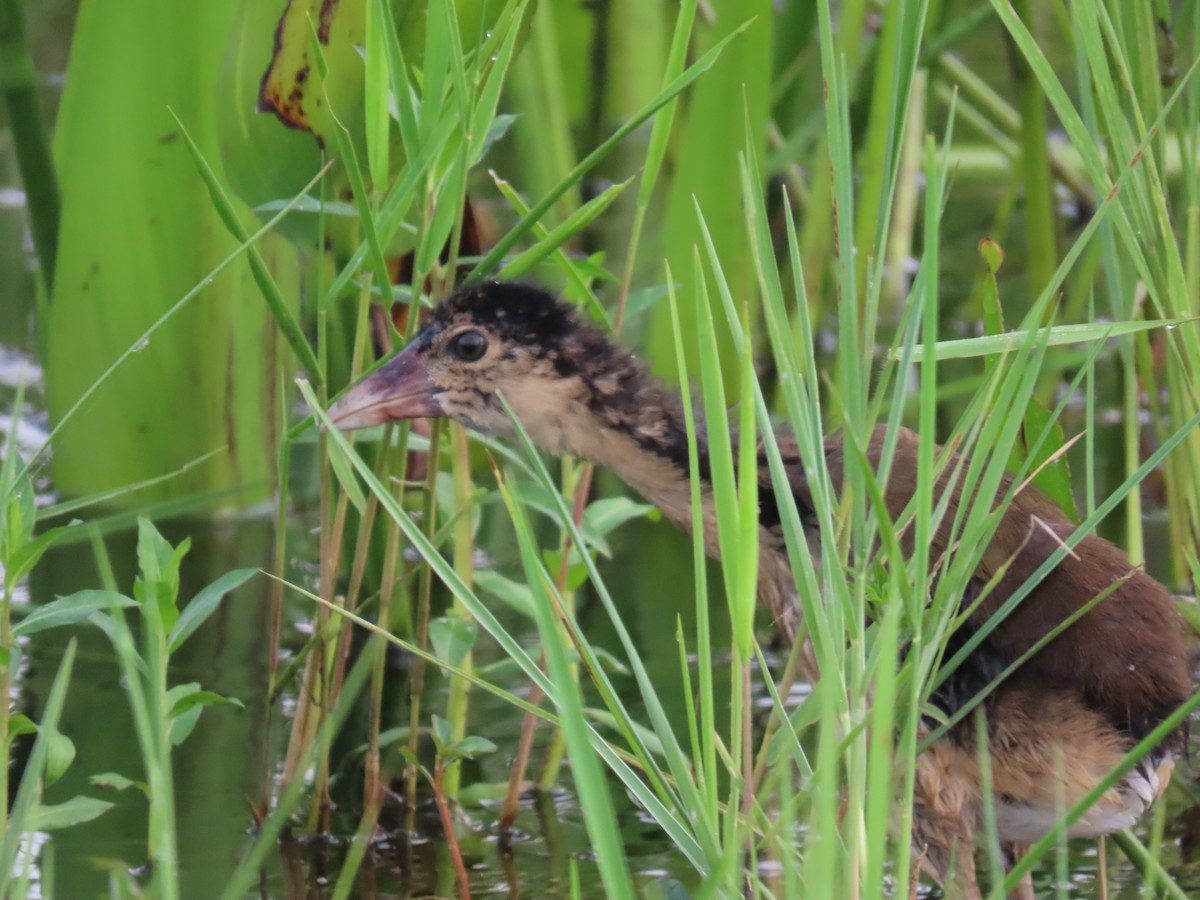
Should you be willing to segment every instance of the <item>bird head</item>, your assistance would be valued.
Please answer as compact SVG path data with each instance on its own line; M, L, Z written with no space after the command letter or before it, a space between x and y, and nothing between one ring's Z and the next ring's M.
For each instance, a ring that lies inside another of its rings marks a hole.
M567 445L562 429L574 414L583 413L589 386L583 384L588 363L613 354L613 347L598 330L579 321L569 307L538 288L515 283L493 282L467 287L433 309L430 319L402 351L347 391L328 412L334 425L346 431L404 419L445 416L487 434L510 434L513 427L500 397L504 398L536 443L555 451Z

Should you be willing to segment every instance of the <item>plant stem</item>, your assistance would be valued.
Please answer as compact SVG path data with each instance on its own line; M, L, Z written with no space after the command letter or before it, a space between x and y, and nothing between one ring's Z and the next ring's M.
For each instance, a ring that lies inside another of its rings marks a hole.
M452 468L455 502L454 566L457 574L469 588L473 580L474 539L472 517L470 513L472 498L469 451L465 429L460 425L453 423L450 427L451 448L453 461ZM466 678L454 677L450 683L447 704L447 719L451 725L454 741L460 740L465 736L469 701L470 683ZM461 778L461 764L456 761L447 766L445 789L448 796L457 797ZM469 621L472 616L457 598L450 612L451 616ZM472 671L472 654L468 651L458 665L466 672Z
M438 452L443 428L441 419L433 419L429 441L428 464L423 494L424 500L423 519L430 541L436 534L436 485ZM417 656L414 660L410 690L410 706L408 747L411 759L415 759L419 745L422 694L424 689L426 666L423 658ZM430 615L433 572L429 566L422 566L418 591L416 627L414 637L415 645L421 649L427 649ZM405 782L405 805L406 829L411 833L415 827L418 768L411 760L406 767Z
M49 139L36 96L35 71L27 40L22 0L0 0L0 90L7 103L15 150L24 188L33 242L47 296L51 295L56 262L61 200Z
M7 770L11 745L9 734L10 704L12 647L11 622L12 594L11 588L6 584L3 596L3 602L0 608L0 648L8 659L0 668L0 761L3 761ZM4 841L8 824L9 806L9 789L7 777L0 779L0 846Z
M460 897L464 900L470 900L470 882L462 857L444 786L445 767L441 759L437 760L434 771L434 788L435 800L443 827L447 846L452 859L460 886Z
M1026 211L1028 230L1030 293L1035 296L1049 283L1058 264L1058 241L1048 149L1047 119L1045 97L1027 61L1010 41L1011 69L1017 85L1020 114L1021 165L1025 187ZM1035 27L1032 3L1028 0L1013 0L1014 9L1031 30Z

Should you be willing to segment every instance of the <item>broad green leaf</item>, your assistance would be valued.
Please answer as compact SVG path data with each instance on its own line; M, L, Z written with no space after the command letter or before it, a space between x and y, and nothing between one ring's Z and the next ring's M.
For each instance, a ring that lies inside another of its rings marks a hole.
M493 752L498 748L494 743L484 738L475 736L467 736L440 749L439 753L444 763L464 759L473 759L480 755Z
M360 0L288 0L275 27L274 54L260 82L259 107L274 113L288 127L310 132L321 146L334 147L335 113L360 139L359 149L365 155L364 68L363 61L356 49L365 41L365 3ZM311 35L315 33L325 65L316 65L311 50Z
M410 730L406 725L382 730L378 736L377 745L381 748L388 747L407 740ZM365 755L368 750L368 744L364 742L356 746L352 752L354 756L359 757Z
M292 349L300 363L316 383L322 383L324 374L318 361L288 303L257 246L251 245L246 248L246 257L256 284L281 333ZM250 233L201 148L194 141L185 124L176 118L176 122L197 171L208 189L213 206L232 237L241 244L247 244Z
M642 314L654 308L659 302L667 297L668 291L668 286L664 284L656 284L631 291L626 301L625 312L626 321L634 320Z
M202 710L202 705L192 705L185 708L177 715L171 716L169 735L171 746L178 746L189 736L196 725ZM168 709L173 710L181 706L182 701L192 695L204 691L199 683L193 682L174 686L169 689L166 696Z
M41 732L48 744L48 751L45 775L46 786L53 784L70 766L75 759L76 751L73 742L67 737L55 729L48 729L42 728Z
M138 606L136 601L120 593L96 589L89 589L57 599L35 609L13 628L13 635L28 635L51 628L74 624L87 619L95 613L115 607L126 608Z
M588 577L588 569L579 558L579 547L571 546L571 560L568 565L566 581L564 586L566 591L574 592L585 583ZM561 552L556 550L544 549L541 554L548 571L557 576L561 568L563 556Z
M512 580L493 570L480 570L475 573L475 582L478 587L494 595L506 604L524 616L532 617L532 595L527 585Z
M15 714L9 719L8 728L8 738L10 742L16 736L28 734L37 733L38 729L37 725L27 716L23 714Z
M1018 440L1014 446L1009 465L1010 470L1016 470L1029 458L1028 472L1038 471L1032 484L1052 500L1075 522L1079 521L1071 484L1070 474L1065 454L1059 455L1064 445L1065 438L1061 424L1056 420L1051 426L1050 415L1035 396L1031 396L1026 411ZM1042 442L1036 453L1030 458L1032 446L1048 425L1051 429L1048 438Z
M720 264L736 297L751 297L755 274L749 243L745 240L741 196L736 179L739 154L745 153L748 140L756 156L766 149L770 102L772 23L776 14L771 0L717 0L711 4L716 19L706 22L701 15L693 36L695 52L717 46L731 35L737 34L712 67L711 74L699 80L675 116L675 132L670 139L683 148L703 148L703 152L677 152L663 212L661 253L682 285L677 297L681 305L684 346L694 367L698 335L695 324L704 313L700 306L700 288L692 272L692 252L701 239L695 212L696 205L703 210L720 253ZM659 307L652 316L648 355L670 371L675 352L672 326L666 307ZM735 357L727 328L717 327L718 356L726 372L736 373ZM736 397L736 381L730 381L730 392Z
M455 666L460 665L473 646L478 632L478 627L473 620L457 615L451 615L432 620L429 625L429 636L435 654L441 659Z
M80 795L60 804L40 807L34 819L33 830L47 832L69 827L94 820L114 806L116 804Z
M498 749L497 745L488 739L478 736L466 736L455 745L456 750L467 758L474 759L481 755L494 752Z
M657 508L652 505L635 501L628 497L613 497L596 500L588 505L583 516L582 529L587 536L603 536L629 521L643 517L658 518Z
M250 484L263 486L238 495L236 502L254 502L265 495L277 460L274 439L288 399L278 388L279 338L246 266L220 266L238 247L225 233L168 108L180 118L207 159L222 156L215 125L218 109L237 100L216 90L222 55L239 11L236 2L175 5L144 4L138 0L80 4L53 146L64 202L54 290L38 328L49 412L57 428L82 397L89 396L56 435L52 462L56 489L65 497L93 495L153 480L216 446L228 448L212 461L116 501L129 506ZM296 298L303 269L293 248L268 238L263 253L276 270L283 296ZM123 362L97 389L97 382L119 357ZM295 191L273 189L263 200L279 198ZM142 336L159 321L152 338L142 344ZM255 118L248 103L237 114ZM285 154L268 159L277 168ZM269 50L270 28L261 37Z
M277 117L257 112L262 76L271 61L274 42L263 37L274 34L283 4L264 3L259 0L240 0L235 21L227 34L225 51L217 77L216 95L222 99L214 114L220 154L211 160L231 192L264 218L282 207L281 198L295 197L322 164L321 149L309 133L284 125ZM310 247L318 235L316 217L290 216L280 224L280 232L300 247ZM340 215L337 201L330 201L325 211L327 215ZM337 229L337 223L325 222L327 231ZM280 207L269 208L272 201L280 202Z
M379 6L371 0L366 0L364 13L365 45L363 56L365 71L364 87L365 131L368 168L373 186L379 191L387 184L389 163L389 148L392 124L389 112L389 84L385 29L390 27L390 19L381 21Z
M168 637L168 648L171 653L175 652L214 611L222 598L254 576L260 570L253 568L245 568L231 571L223 575L200 591L184 608Z

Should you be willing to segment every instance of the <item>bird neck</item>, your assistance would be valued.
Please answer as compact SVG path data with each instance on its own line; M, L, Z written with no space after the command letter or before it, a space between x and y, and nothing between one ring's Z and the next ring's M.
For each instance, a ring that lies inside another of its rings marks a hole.
M579 414L581 428L566 427L566 445L573 453L611 470L650 502L657 506L673 524L690 533L692 529L690 458L686 420L677 394L639 371L637 381L625 380L618 398L604 392L604 385L590 385L592 394ZM707 442L702 426L697 429L697 455L702 499L707 517L711 515L712 498Z

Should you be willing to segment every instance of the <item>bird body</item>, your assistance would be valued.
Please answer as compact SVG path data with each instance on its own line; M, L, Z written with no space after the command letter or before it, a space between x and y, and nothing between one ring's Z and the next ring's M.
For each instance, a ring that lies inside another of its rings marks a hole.
M1105 540L1088 534L982 640L931 700L950 714L1062 622L1107 591L1107 595L1004 680L985 702L997 830L1011 857L1040 837L1119 763L1122 757L1192 693L1181 623L1168 592ZM423 416L447 416L488 434L511 435L512 425L500 393L533 441L552 453L568 452L611 469L685 531L692 528L689 440L678 397L650 376L631 354L544 292L526 285L495 282L466 288L434 309L430 320L406 349L354 387L329 412L334 424L346 429ZM970 850L983 805L974 725L969 719L933 743L917 760L913 836L923 865L938 881L969 898L979 897ZM959 605L964 610L983 597L951 641L961 647L1076 529L1056 504L1028 486L1013 495ZM1165 786L1182 738L1177 732L1145 758L1070 829L1073 836L1100 835L1127 827L1141 816ZM791 642L798 632L799 603L766 460L760 463L760 549L758 593L778 630ZM888 516L898 519L916 491L917 435L900 428L884 493ZM815 559L821 553L811 494L794 440L778 437L782 462ZM952 459L939 476L934 500L949 499L928 549L931 562L951 552L951 523L963 498ZM697 436L707 552L720 556L704 434ZM842 491L846 451L842 434L825 440L825 461L835 490ZM873 432L863 452L877 469L889 434L882 426ZM1010 494L1012 476L1004 476L992 505ZM904 553L913 553L911 529L901 537ZM808 677L820 677L808 655Z

